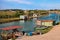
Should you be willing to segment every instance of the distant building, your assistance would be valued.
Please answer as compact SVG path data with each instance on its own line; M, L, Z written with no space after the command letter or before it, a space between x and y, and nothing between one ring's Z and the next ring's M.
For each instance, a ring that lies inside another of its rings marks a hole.
M25 19L25 15L20 15L20 19Z
M28 13L28 10L24 10L24 13Z
M33 17L37 17L37 14L33 14Z
M22 20L26 20L25 21L29 18L25 15L20 15L20 19Z

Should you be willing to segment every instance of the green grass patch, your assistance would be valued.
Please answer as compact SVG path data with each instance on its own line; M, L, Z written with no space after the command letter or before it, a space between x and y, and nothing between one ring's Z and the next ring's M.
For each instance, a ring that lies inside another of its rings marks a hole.
M44 34L50 31L53 27L51 26L49 27L48 27L44 29L35 29L35 31L39 30L42 34Z
M44 34L50 31L53 27L49 27L45 29L43 29L42 28L41 33Z

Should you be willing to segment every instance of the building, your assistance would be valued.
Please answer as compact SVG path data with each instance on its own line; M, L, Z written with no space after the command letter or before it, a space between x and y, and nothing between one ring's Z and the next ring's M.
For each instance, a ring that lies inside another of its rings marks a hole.
M42 23L42 25L47 26L53 26L53 20L43 20Z
M33 17L37 17L37 14L33 14Z
M53 26L53 22L55 21L52 20L37 20L36 23L36 25L40 25L49 26Z
M20 19L25 19L25 15L20 15Z
M22 20L26 20L24 21L28 20L28 17L25 15L20 15L20 19Z

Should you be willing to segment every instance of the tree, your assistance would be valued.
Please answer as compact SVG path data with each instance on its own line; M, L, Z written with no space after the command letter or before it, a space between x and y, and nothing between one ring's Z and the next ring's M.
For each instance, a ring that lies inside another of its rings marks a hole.
M24 11L22 10L18 11L16 11L15 16L15 17L19 17L20 15L24 15Z

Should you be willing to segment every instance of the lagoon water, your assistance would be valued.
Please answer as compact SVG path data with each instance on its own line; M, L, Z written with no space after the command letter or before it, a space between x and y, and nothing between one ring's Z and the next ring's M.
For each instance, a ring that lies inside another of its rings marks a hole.
M36 25L35 22L37 19L38 18L35 18L27 21L25 21L23 20L11 22L2 24L0 24L0 28L12 26L16 26L14 25L18 26L22 26L23 28L18 30L28 32L33 31L34 31L34 26ZM1 40L1 36L0 35L0 40ZM2 31L1 29L0 32ZM10 32L11 32L11 31L10 30Z
M52 13L51 13L47 16L37 18L40 20L53 20L57 23L60 22L60 14Z
M0 24L0 28L12 26L22 26L23 27L21 31L28 31L26 32L30 31L34 31L34 29L33 29L36 24L35 21L38 19L36 18L26 21L23 20L11 22L2 24Z
M33 18L33 19L26 21L23 20L11 22L2 24L0 24L0 28L12 26L16 26L14 25L19 26L23 26L23 27L22 31L34 31L34 27L36 26L36 22L37 18ZM40 17L39 16L38 20L52 20L56 21L56 23L60 21L60 15L53 13L49 14L48 16Z

